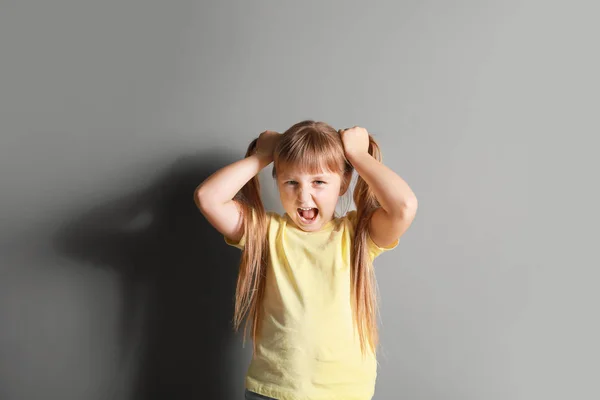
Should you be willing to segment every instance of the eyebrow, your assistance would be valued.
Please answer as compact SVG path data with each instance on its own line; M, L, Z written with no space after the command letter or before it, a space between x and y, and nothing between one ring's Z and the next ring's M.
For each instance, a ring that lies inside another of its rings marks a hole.
M312 178L315 179L326 179L330 178L331 175L326 175L321 174L317 175L313 175ZM284 174L283 179L287 180L289 179L293 179L294 177L290 175L285 175Z

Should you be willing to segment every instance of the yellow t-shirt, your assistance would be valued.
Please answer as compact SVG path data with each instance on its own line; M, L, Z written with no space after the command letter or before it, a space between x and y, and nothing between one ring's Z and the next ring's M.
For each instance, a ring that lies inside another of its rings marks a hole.
M306 232L298 228L287 214L282 216L274 212L268 212L268 234L269 260L266 279L266 289L262 307L264 312L261 328L262 335L257 344L257 352L248 369L246 377L246 388L254 392L281 400L367 400L373 397L377 372L376 356L370 352L363 358L357 331L353 324L350 297L350 257L356 223L356 211L352 210L343 217L333 219L316 232ZM371 259L397 246L399 240L385 248L377 246L369 236L368 245ZM225 237L226 244L244 249L246 237L236 243Z

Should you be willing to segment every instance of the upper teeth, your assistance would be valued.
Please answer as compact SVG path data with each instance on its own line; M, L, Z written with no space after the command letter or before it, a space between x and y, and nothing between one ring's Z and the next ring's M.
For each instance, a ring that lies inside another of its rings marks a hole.
M298 209L305 210L311 210L312 208L313 207L309 208L301 208L301 207Z

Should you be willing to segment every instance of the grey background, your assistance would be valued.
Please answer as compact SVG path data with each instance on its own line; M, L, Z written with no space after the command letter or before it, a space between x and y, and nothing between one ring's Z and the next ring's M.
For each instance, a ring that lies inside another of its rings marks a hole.
M94 1L0 1L0 398L4 400L67 399L241 399L249 349L231 329L232 301L239 251L226 245L195 209L191 198L194 187L218 168L242 157L249 142L265 129L282 131L303 118L327 121L335 127L365 126L382 145L384 161L409 183L419 198L419 214L396 250L378 257L377 270L381 296L383 346L375 399L599 399L600 347L597 240L598 236L597 146L599 97L598 8L593 2L515 1L288 2ZM273 185L265 184L266 203L276 209L278 197Z

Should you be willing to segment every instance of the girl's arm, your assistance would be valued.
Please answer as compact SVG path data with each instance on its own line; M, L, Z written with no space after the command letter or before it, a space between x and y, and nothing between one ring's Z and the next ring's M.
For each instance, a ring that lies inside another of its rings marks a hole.
M406 232L415 217L418 205L416 196L405 181L392 170L372 157L368 152L348 155L348 159L358 173L365 181L373 191L381 207L374 212L370 220L369 231L372 240L382 248L392 244Z
M260 155L255 154L235 162L220 169L210 176L197 187L194 198L197 206L212 226L225 236L236 242L240 240L244 233L243 219L241 213L241 206L233 198L244 185L271 162Z
M416 214L418 205L416 196L406 182L392 170L374 158L368 153L369 141L369 135L365 128L355 127L350 129L340 131L344 145L346 156L357 172L370 187L381 206L372 215L369 227L369 233L373 241L381 247L385 247L395 242L410 226Z
M249 180L255 176L265 167L271 163L273 159L272 155L274 147L280 134L273 131L265 131L259 136L255 154L221 168L206 179L196 188L194 195L196 205L212 226L225 236L235 241L239 241L243 235L244 229L240 205L233 198Z
M359 175L362 177L373 191L378 201L389 216L393 218L400 217L406 214L407 210L411 210L417 208L417 199L415 194L404 180L391 169L378 161L365 151L364 153L355 154L347 154L347 158L354 167Z

